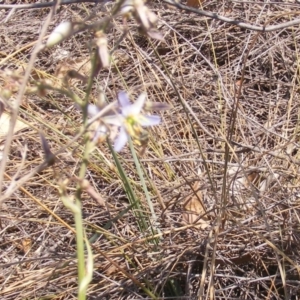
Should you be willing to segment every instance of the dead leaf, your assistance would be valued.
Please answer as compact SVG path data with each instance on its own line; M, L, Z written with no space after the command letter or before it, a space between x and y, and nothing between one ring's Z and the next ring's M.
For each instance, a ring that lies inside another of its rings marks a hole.
M29 238L24 238L26 239L22 239L22 250L24 254L28 253L31 249L32 245L32 240Z
M111 264L105 271L105 275L108 276L110 276L118 271L115 265Z
M0 118L0 143L4 140L5 140L7 134L8 134L10 123L10 116L7 112L3 112L3 113ZM20 131L28 128L29 126L20 120L18 119L15 126L14 130L14 134Z
M236 86L237 91L239 89L241 84L242 84L242 80L237 80L235 84Z
M239 167L233 167L228 169L228 174L232 180L232 187L230 188L230 192L233 197L234 201L240 205L236 208L233 208L237 211L234 213L240 215L242 211L248 211L252 210L255 203L251 197L252 193L252 188L253 186L257 188L259 184L262 179L262 177L260 173L256 171L250 172L248 174L244 175L242 171Z
M278 181L278 178L281 176L277 173L273 173L271 174L270 174L260 183L259 187L259 191L262 192L266 192L274 182Z
M191 7L198 8L200 7L203 1L204 0L187 0L187 6Z
M194 194L189 197L188 198L183 205L184 212L183 214L183 218L185 222L189 224L194 224L192 223L198 224L203 223L203 224L207 223L205 219L207 218L205 217L199 220L199 216L205 213L205 208L203 202L203 196L201 190L198 190L200 186L200 181L196 181L192 187L194 191L197 191L195 196L195 194Z

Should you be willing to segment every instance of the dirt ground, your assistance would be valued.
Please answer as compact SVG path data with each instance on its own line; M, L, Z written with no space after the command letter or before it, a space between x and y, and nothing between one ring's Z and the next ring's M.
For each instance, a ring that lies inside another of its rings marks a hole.
M255 31L168 5L163 1L153 1L147 5L158 17L158 31L163 35L163 41L148 38L139 29L136 21L132 18L126 22L120 17L114 19L107 30L108 45L112 59L111 67L99 71L95 77L89 101L96 104L103 93L108 102L114 102L119 91L126 90L135 98L145 90L150 101L169 103L171 109L158 113L162 118L162 125L151 128L146 151L139 157L156 217L157 244L150 240L152 235L150 227L142 231L130 204L111 152L105 142L98 145L90 157L86 179L105 202L104 207L87 193L82 193L84 227L94 255L94 272L87 299L129 299L300 299L299 232L300 194L299 167L300 163L299 136L300 99L299 94L299 56L300 28L296 25L268 32ZM72 100L61 91L69 89L83 99L87 83L80 77L70 78L70 69L87 78L91 72L90 58L94 50L93 32L83 31L52 48L38 53L19 112L20 127L15 133L4 174L3 195L13 181L23 178L45 160L38 132L42 130L53 152L61 150L55 165L43 170L27 180L3 202L0 213L0 298L4 300L31 299L77 299L77 281L76 246L73 215L60 200L58 188L67 179L66 192L73 196L84 149L82 137L70 143L81 127L82 115ZM0 0L0 90L11 89L9 103L14 104L35 44L51 8L10 10L2 8ZM257 26L272 26L299 18L300 5L292 1L277 1L273 3L206 0L199 9ZM82 3L61 6L54 16L47 31L47 35L62 21L93 23L107 17L113 6L112 1L104 4ZM152 215L130 150L127 145L118 157L142 206L141 211L150 221ZM43 90L35 88L41 83L53 86L56 90ZM48 1L3 1L7 4L35 3ZM2 154L5 137L0 135L0 150ZM154 296L149 296L142 287L146 287Z

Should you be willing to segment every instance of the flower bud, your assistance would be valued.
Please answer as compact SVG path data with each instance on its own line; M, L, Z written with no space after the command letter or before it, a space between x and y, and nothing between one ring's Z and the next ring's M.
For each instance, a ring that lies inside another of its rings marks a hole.
M4 98L5 100L9 100L9 99L12 95L12 94L11 90L5 88L1 90L0 93L0 97Z
M96 44L98 48L98 53L100 60L102 68L106 68L109 67L110 59L109 53L107 45L107 39L105 35L102 31L100 31L96 33Z
M59 43L67 38L71 35L72 31L72 23L68 21L66 21L61 23L52 31L46 43L47 48L48 47L51 47Z
M133 1L131 0L125 0L122 5L120 10L119 14L125 16L131 13L134 9L133 5Z
M50 166L55 164L55 159L56 161L55 155L51 152L50 147L48 143L48 142L44 136L42 132L40 132L40 136L42 147L44 151L45 159L48 165Z

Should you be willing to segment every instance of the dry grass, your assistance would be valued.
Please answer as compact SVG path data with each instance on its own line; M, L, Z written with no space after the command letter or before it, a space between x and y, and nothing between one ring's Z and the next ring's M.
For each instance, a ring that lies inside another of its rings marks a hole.
M158 247L147 241L147 233L141 233L131 209L111 223L129 204L108 148L105 143L93 152L87 177L90 183L106 202L105 208L85 194L83 199L85 229L92 245L95 263L93 280L88 289L88 299L146 299L145 293L126 274L130 273L137 281L146 286L160 299L196 299L199 292L209 299L299 299L299 237L299 124L299 51L300 31L299 26L278 31L260 34L170 8L158 2L151 6L160 18L160 31L164 34L166 43L150 42L137 32L134 21L128 25L132 30L113 52L115 64L107 71L101 71L96 78L91 102L96 102L101 87L111 102L119 90L129 90L134 95L146 90L151 101L169 102L173 108L163 114L163 125L152 130L148 149L141 159L162 235ZM83 149L81 140L61 153L57 165L38 174L10 197L2 207L0 239L1 254L0 293L1 299L76 299L76 248L73 215L62 205L57 192L58 182L77 173ZM53 151L68 143L76 133L80 125L80 113L68 98L53 92L43 96L32 94L23 99L20 117L31 125L28 130L17 133L14 139L5 176L5 187L10 183L10 178L19 170L19 178L43 161L43 155L37 130L43 129ZM40 28L49 9L16 11L5 22L0 23L0 82L3 87L8 81L6 69L14 70L21 78ZM68 67L77 69L89 59L89 34L79 34L53 49L39 54L31 80L51 80L55 85ZM270 19L272 24L290 20L294 15L277 16L294 8L286 5L238 4L238 2L209 0L204 3L204 9L261 25ZM52 26L65 19L82 20L92 12L99 18L105 16L110 6L76 4L61 8L53 21ZM126 147L120 158L127 173L148 214L147 204L129 151ZM112 50L123 31L122 20L116 20L109 32L109 45ZM186 224L186 203L192 197L195 201L188 208L200 212L201 223ZM84 95L84 84L72 80L72 88L80 95ZM193 114L187 113L180 102L179 95L192 110ZM0 10L0 21L4 20L9 12ZM69 194L74 193L75 181L68 185ZM88 66L78 71L88 73ZM172 87L166 69L176 88ZM238 90L244 72L240 95ZM232 119L237 104L236 118ZM26 161L21 160L26 150Z

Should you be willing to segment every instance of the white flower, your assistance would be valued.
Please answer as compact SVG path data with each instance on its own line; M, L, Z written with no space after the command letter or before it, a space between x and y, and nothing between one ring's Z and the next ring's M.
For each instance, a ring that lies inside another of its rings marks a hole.
M142 128L157 125L161 122L161 117L154 115L145 115L141 113L142 110L145 105L146 93L142 93L137 99L135 103L130 103L128 96L126 92L120 92L118 95L118 100L119 104L116 111L110 111L102 116L97 124L93 134L93 139L95 142L104 140L109 133L114 133L113 128L119 128L119 133L115 140L115 134L109 136L115 141L114 144L114 149L116 152L120 152L128 140L129 136L139 141L145 130ZM88 115L92 117L96 116L101 110L97 105L89 104L87 108ZM165 106L156 104L155 107L164 108Z
M123 1L123 2L121 6L120 12L118 12L122 15L126 15L130 13L134 10L133 1L131 0L127 0Z
M125 18L132 14L140 25L146 34L152 38L157 39L162 41L164 40L162 35L157 31L154 28L158 20L158 19L155 13L150 10L145 4L146 0L125 0L122 4L119 13L125 17Z
M121 112L119 116L120 126L120 131L118 136L115 141L114 146L115 151L118 152L122 150L128 140L129 135L134 138L139 136L142 131L142 127L145 127L157 125L161 122L161 117L154 115L142 115L141 111L145 103L146 98L146 94L142 93L137 99L135 103L131 104L129 100L128 95L124 92L119 92L118 97Z

